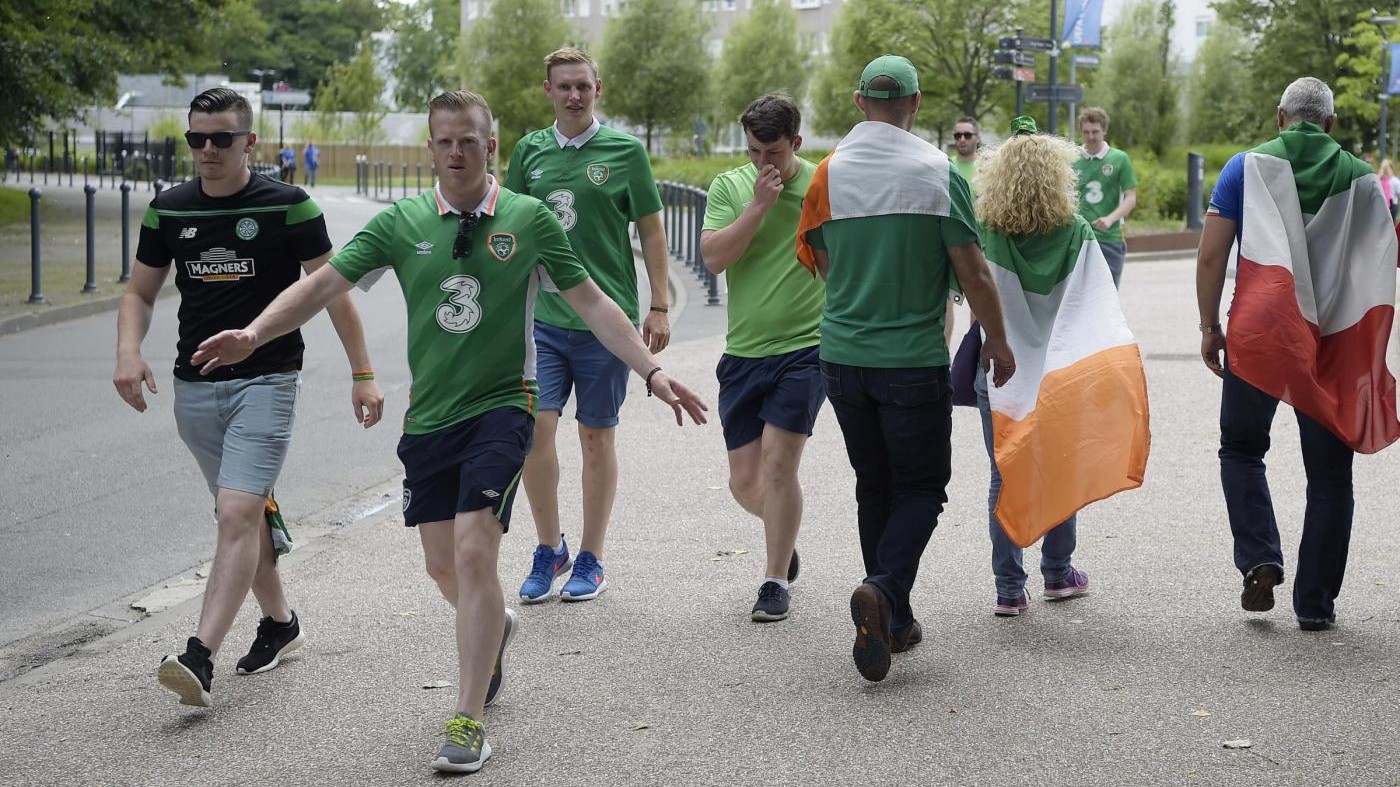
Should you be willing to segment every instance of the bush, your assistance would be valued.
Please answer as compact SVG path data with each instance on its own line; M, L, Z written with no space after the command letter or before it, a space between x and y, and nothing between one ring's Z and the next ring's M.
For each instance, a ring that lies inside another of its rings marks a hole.
M663 158L654 158L652 162L653 174L658 181L669 181L700 188L707 189L718 174L745 165L749 160L746 155L713 155L699 159L691 157ZM804 148L798 156L815 164L826 156L829 151L823 150L809 150Z

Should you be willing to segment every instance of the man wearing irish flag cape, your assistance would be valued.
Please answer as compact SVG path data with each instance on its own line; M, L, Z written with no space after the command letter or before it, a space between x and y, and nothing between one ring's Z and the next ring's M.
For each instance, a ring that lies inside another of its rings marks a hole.
M920 104L917 73L908 59L887 54L868 64L853 99L866 116L817 167L803 202L797 241L798 260L827 279L819 355L823 380L842 432L856 480L857 520L866 577L850 597L856 631L852 657L863 678L878 682L888 674L891 653L905 651L922 639L909 600L921 557L942 510L951 473L951 397L948 350L943 328L948 287L954 272L988 332L983 353L995 363L995 385L1003 385L1015 369L1004 339L995 289L979 248L968 185L941 151L909 132Z
M1197 285L1203 360L1222 380L1220 471L1234 542L1234 562L1243 575L1242 609L1259 612L1273 608L1273 589L1284 581L1283 556L1264 469L1271 421L1280 400L1295 407L1307 480L1307 501L1293 593L1294 612L1303 631L1327 630L1335 622L1334 603L1343 582L1353 513L1352 464L1354 452L1374 453L1400 438L1394 379L1385 365L1385 350L1394 316L1397 237L1380 184L1368 165L1346 152L1328 135L1335 118L1332 92L1324 82L1304 76L1286 88L1277 110L1278 138L1229 160L1215 187L1198 255ZM1218 317L1229 249L1239 243L1236 283L1226 339Z

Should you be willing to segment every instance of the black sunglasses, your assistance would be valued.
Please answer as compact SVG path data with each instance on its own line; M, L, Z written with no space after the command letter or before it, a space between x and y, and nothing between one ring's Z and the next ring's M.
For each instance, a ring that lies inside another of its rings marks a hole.
M954 132L953 135L954 139L969 139L975 137L975 132Z
M227 149L231 147L236 137L249 135L250 131L244 130L240 131L223 131L206 134L198 132L187 131L184 136L190 149L198 150L203 149L207 141L212 141L215 147L221 149Z
M472 234L480 222L480 215L473 212L462 214L459 223L459 229L453 247L453 259L469 259L471 251L472 239Z

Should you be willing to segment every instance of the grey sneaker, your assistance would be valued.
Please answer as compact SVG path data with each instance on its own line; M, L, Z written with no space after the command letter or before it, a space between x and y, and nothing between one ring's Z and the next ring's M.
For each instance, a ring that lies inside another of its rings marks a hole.
M472 773L478 771L491 754L491 748L485 737L484 727L480 722L464 714L459 713L447 722L445 730L446 740L431 765L435 771L453 773Z
M751 619L756 622L772 622L784 620L789 616L790 598L789 592L776 582L766 581L762 585L759 591L758 599L751 612Z
M498 699L503 682L503 658L504 652L518 625L516 614L508 607L505 611L505 621L501 644L488 689L484 704L488 708Z

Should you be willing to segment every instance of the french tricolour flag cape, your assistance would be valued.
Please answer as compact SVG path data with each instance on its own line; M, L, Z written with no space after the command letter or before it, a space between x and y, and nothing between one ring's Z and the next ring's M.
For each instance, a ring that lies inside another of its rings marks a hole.
M1297 124L1268 143L1245 153L1241 236L1234 301L1230 310L1226 345L1231 372L1319 422L1359 453L1375 453L1400 437L1394 378L1385 365L1386 347L1395 313L1397 234L1378 180L1368 165L1346 152L1320 128Z
M1076 215L1074 224L1046 235L1010 237L984 231L984 252L997 285L1005 328L1018 370L1001 389L989 385L996 463L1004 481L995 513L1011 541L1021 547L1029 546L1062 521L1090 503L1142 484L1150 447L1149 415L1146 380L1138 347L1126 323L1106 261L1087 221Z

